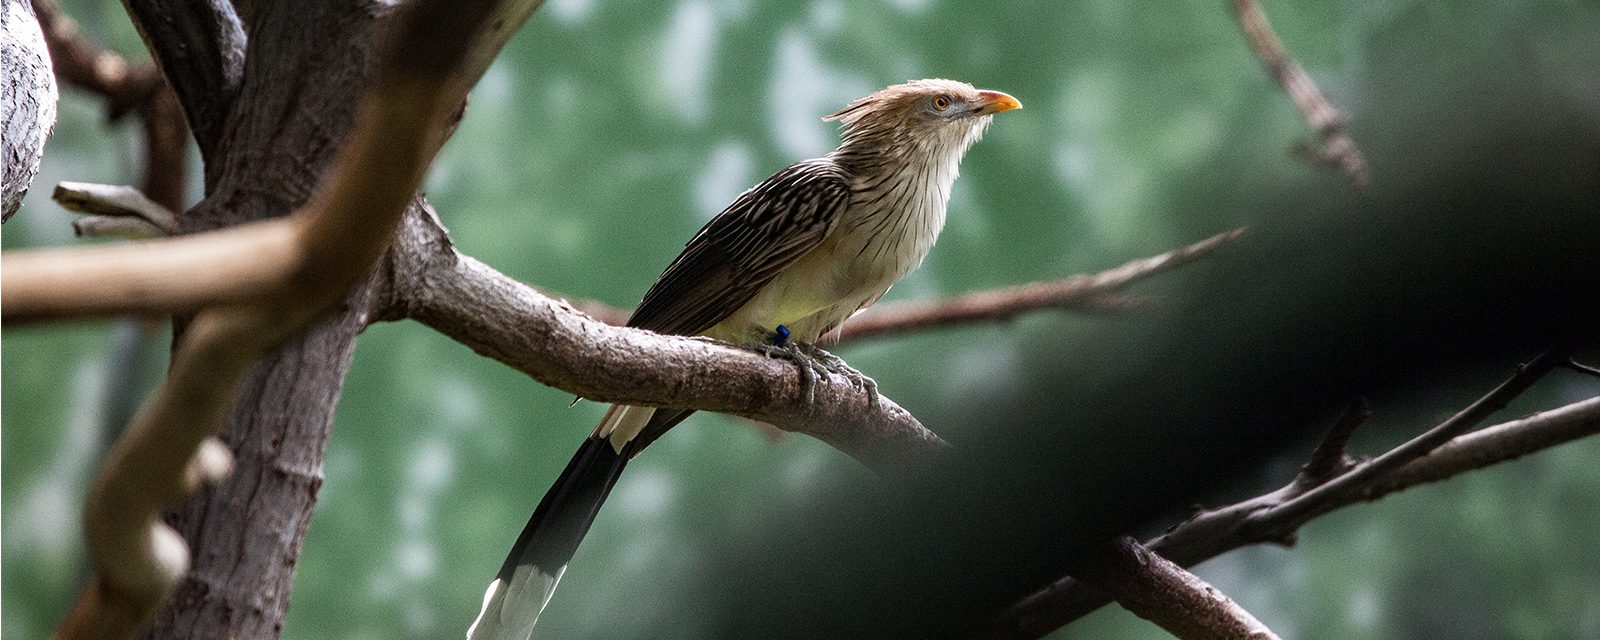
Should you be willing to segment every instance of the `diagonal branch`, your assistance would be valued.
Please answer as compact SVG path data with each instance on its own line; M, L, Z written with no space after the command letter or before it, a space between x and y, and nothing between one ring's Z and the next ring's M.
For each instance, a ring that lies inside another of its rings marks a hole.
M1278 636L1234 601L1197 576L1151 551L1131 537L1121 536L1095 555L1095 562L1084 568L1084 578L1105 589L1125 608L1183 640L1278 640Z
M1150 550L1187 568L1237 548L1265 543L1291 544L1296 530L1314 518L1354 504L1377 500L1389 494L1496 464L1600 433L1600 398L1593 398L1452 438L1422 457L1408 457L1404 463L1379 476L1361 475L1365 480L1349 490L1323 492L1317 501L1301 503L1292 509L1276 509L1316 490L1301 476L1278 490L1225 506L1200 512L1145 544ZM997 618L982 636L989 638L1039 638L1111 602L1105 592L1067 576L1020 601ZM1464 411L1429 432L1436 433L1443 427L1466 429L1487 415L1482 409L1505 400L1538 377L1561 352L1551 350L1521 368L1511 378ZM1353 476L1376 459L1338 477L1334 481ZM1425 438L1426 434L1395 449L1403 449Z
M1317 86L1287 51L1273 30L1264 11L1256 0L1231 0L1230 4L1253 51L1275 81L1290 97L1320 138L1319 144L1301 146L1301 152L1308 160L1343 171L1357 186L1365 186L1369 180L1368 168L1364 157L1352 138L1344 131L1345 116L1330 103Z
M793 365L710 339L669 336L601 323L457 251L432 217L410 216L396 243L385 270L396 300L387 303L396 313L376 313L389 320L409 316L486 356L526 373L540 382L596 401L689 408L727 413L765 422L785 430L810 434L880 471L943 451L945 443L894 402L880 397L874 410L872 391L831 376L818 380L813 402L806 404L798 372Z
M106 100L109 119L114 120L147 102L161 86L161 79L155 66L147 62L131 64L117 54L102 49L83 34L77 22L65 14L57 0L31 0L38 17L57 73L63 82L102 96Z
M1327 505L1334 504L1343 498L1361 493L1376 480L1431 452L1450 440L1479 424L1490 415L1502 409L1514 398L1567 359L1571 351L1563 348L1551 348L1541 353L1528 363L1521 365L1511 377L1458 413L1439 425L1369 461L1358 464L1345 473L1317 486L1311 487L1289 500L1252 514L1246 524L1287 534L1311 517L1324 513Z
M1093 308L1098 300L1133 283L1190 263L1210 254L1244 233L1244 227L1215 235L1190 245L1155 256L1132 261L1115 268L1094 274L1074 276L1058 280L1032 283L932 300L885 304L853 318L843 326L840 342L858 341L891 333L969 323L1006 321L1032 311L1055 308Z

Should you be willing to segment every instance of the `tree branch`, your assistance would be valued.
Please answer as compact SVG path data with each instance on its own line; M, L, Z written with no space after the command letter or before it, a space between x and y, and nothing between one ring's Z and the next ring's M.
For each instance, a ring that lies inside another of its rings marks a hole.
M165 206L152 200L139 190L126 186L73 182L63 182L58 184L52 193L52 199L65 209L87 215L73 224L79 235L86 235L85 228L107 224L111 220L133 221L139 223L139 229L148 227L150 233L142 237L162 237L177 233L179 229L177 214Z
M1600 398L1594 398L1452 438L1421 457L1410 457L1401 465L1377 477L1361 473L1362 482L1347 489L1321 492L1316 500L1287 509L1278 508L1315 491L1319 485L1308 486L1302 476L1277 490L1223 507L1202 511L1145 544L1150 550L1187 568L1236 548L1265 543L1292 544L1296 530L1314 518L1354 504L1376 500L1391 493L1485 467L1600 433ZM1068 576L1022 600L996 619L983 635L989 638L1038 638L1111 602L1104 592ZM1510 379L1448 421L1391 451L1414 451L1442 428L1465 429L1484 418L1484 407L1502 402L1551 367L1560 351L1550 351L1521 368ZM1354 476L1385 457L1360 465L1329 483Z
M238 92L244 68L246 37L244 29L228 0L124 0L124 5L182 107L203 159L209 167L219 143L224 122Z
M1131 537L1122 536L1097 553L1095 562L1084 568L1084 578L1111 593L1118 603L1131 612L1154 623L1181 640L1277 640L1278 636L1242 607L1199 577L1154 553Z
M592 400L654 406L669 406L722 412L766 422L785 430L810 434L880 471L931 455L945 444L904 409L883 397L872 410L870 391L831 376L818 380L813 403L805 404L796 366L710 339L669 336L605 324L502 274L472 258L458 253L429 211L429 216L409 216L385 270L392 282L395 314L382 314L388 319L408 316L544 383Z
M0 257L0 315L9 323L80 317L96 317L128 313L159 315L190 313L207 305L228 305L277 294L279 287L288 282L300 263L296 228L290 220L276 220L199 235L96 246L9 251Z
M1336 421L1313 452L1307 462L1296 477L1295 482L1301 485L1312 485L1321 484L1332 478L1348 471L1356 463L1347 456L1347 445L1357 428L1371 416L1371 408L1366 399L1362 398L1350 404Z
M171 211L184 209L186 166L189 134L182 107L154 64L149 62L129 63L123 58L98 46L82 33L77 23L64 13L56 0L33 0L33 6L39 12L45 35L54 59L56 72L64 82L94 93L105 100L109 120L114 121L133 110L139 112L143 124L145 149L142 192ZM124 221L96 221L83 223L94 234L121 234L123 228L137 225ZM141 228L136 232L149 232Z
M719 411L770 423L783 429L813 435L876 468L901 462L903 452L931 453L944 443L898 406L885 401L879 411L862 413L867 391L825 379L814 406L796 406L798 380L792 368L737 350L714 348L701 341L623 331L589 322L567 305L551 299L455 251L443 229L432 219L415 219L399 238L395 254L411 263L391 268L403 312L549 385L597 400ZM276 221L167 241L159 251L146 244L10 253L4 259L3 310L8 321L135 311L160 314L289 294L278 289L296 273L317 271L302 263L289 221ZM1233 230L1176 250L1094 274L901 306L853 320L845 327L845 340L968 322L1005 320L1033 310L1088 304L1137 281L1199 259L1239 236L1243 230ZM534 343L521 336L537 323L579 325L576 334L546 328L543 342ZM684 366L660 367L657 352L682 354ZM610 308L593 302L587 307L617 318Z
M108 119L114 121L150 100L162 83L159 71L153 64L146 62L130 64L121 56L100 47L83 34L77 22L67 15L56 0L32 0L32 4L39 17L56 71L63 82L96 94L106 100Z
M1510 378L1443 423L1369 461L1358 464L1345 473L1315 486L1306 487L1303 492L1289 500L1251 514L1246 524L1288 535L1301 524L1316 514L1325 513L1328 505L1337 503L1345 496L1358 494L1366 490L1376 479L1428 454L1441 445L1482 422L1568 358L1571 350L1551 347L1520 367Z
M1242 235L1245 228L1239 228L1154 256L1132 261L1105 271L963 294L943 298L885 303L852 318L843 325L835 344L864 340L905 332L975 323L1009 321L1027 313L1048 309L1070 309L1088 311L1120 311L1148 306L1149 300L1123 293L1123 289L1134 283L1201 259ZM563 298L570 306L608 324L623 325L627 321L630 311L585 298Z
M965 294L939 299L885 304L851 319L842 328L840 343L862 340L892 333L969 323L1006 321L1032 311L1055 308L1095 308L1097 301L1138 281L1196 261L1242 235L1245 229L1240 228L1215 235L1190 245L1155 256L1132 261L1107 271Z
M1287 51L1273 30L1264 11L1256 0L1232 0L1230 4L1253 51L1275 81L1291 98L1321 139L1317 145L1304 144L1298 147L1302 156L1315 163L1341 170L1358 186L1365 186L1370 180L1365 158L1351 137L1344 131L1345 119L1342 113L1330 104L1322 92Z

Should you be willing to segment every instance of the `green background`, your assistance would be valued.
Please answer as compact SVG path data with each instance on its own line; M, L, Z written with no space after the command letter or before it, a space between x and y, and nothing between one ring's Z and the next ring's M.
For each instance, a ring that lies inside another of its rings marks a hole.
M1252 193L1341 180L1293 160L1287 149L1307 135L1305 123L1252 58L1224 2L760 2L551 0L529 23L474 90L467 117L429 174L427 190L461 250L544 290L631 306L697 227L745 188L792 161L828 152L837 138L820 116L882 85L918 77L952 77L1017 95L1026 109L1002 115L964 164L944 234L925 266L897 286L888 299L913 299L1106 268L1231 228ZM529 380L414 323L373 326L361 339L329 444L326 474L283 633L289 638L459 637L527 514L603 409ZM1600 442L1590 440L1318 519L1303 530L1297 549L1246 549L1208 563L1198 571L1287 638L1596 638L1600 629ZM162 367L158 360L134 374L110 366L114 322L5 329L3 336L3 634L44 637L75 595L84 574L77 513L101 451L108 380L135 374L146 388ZM1378 101L1377 79L1406 76L1426 94L1435 74L1470 74L1483 50L1505 53L1547 77L1551 91L1596 102L1600 8L1594 2L1399 2L1266 3L1279 34L1362 135L1368 121L1451 107L1447 89L1416 105ZM810 478L862 471L846 457L806 437L777 439L730 418L698 415L655 446L625 475L541 623L552 638L605 633L585 601L647 599L639 577L672 569L686 546L716 546L696 532L806 492ZM1012 325L928 332L845 347L840 353L936 430L976 427L941 424L963 395L1006 383L1033 342L1137 320L1135 316L1030 317ZM56 181L136 182L137 127L105 124L97 101L64 88L58 124L32 195L3 232L4 248L72 244L70 216L45 198ZM1438 395L1406 407L1381 407L1356 449L1372 453L1445 416L1493 380L1442 380ZM133 58L146 55L117 3L78 2L68 7L93 36ZM1108 608L1057 635L1103 638L1162 638L1160 631L1122 611ZM1556 374L1505 416L1595 395L1594 381ZM1273 488L1291 476L1301 457L1291 452L1229 496ZM1374 178L1404 158L1373 158Z

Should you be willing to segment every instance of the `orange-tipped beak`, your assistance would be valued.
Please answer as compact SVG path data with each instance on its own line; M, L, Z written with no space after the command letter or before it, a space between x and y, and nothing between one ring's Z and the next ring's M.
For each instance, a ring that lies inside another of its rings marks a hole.
M1003 92L983 90L978 92L979 100L975 103L974 113L981 115L985 115L1022 108L1020 102L1012 96Z

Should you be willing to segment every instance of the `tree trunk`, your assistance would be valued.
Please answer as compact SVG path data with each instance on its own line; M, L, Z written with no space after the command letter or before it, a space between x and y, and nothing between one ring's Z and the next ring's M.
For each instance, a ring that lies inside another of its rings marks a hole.
M322 464L334 412L358 334L366 327L373 286L362 286L340 310L260 363L246 383L221 436L236 454L236 469L224 482L168 513L168 519L192 545L195 567L149 630L147 638L277 638L281 631L297 560L322 480ZM222 127L207 168L207 197L183 217L186 234L287 214L304 203L349 131L370 63L376 22L389 9L372 3L346 2L262 4L253 16L243 82Z

